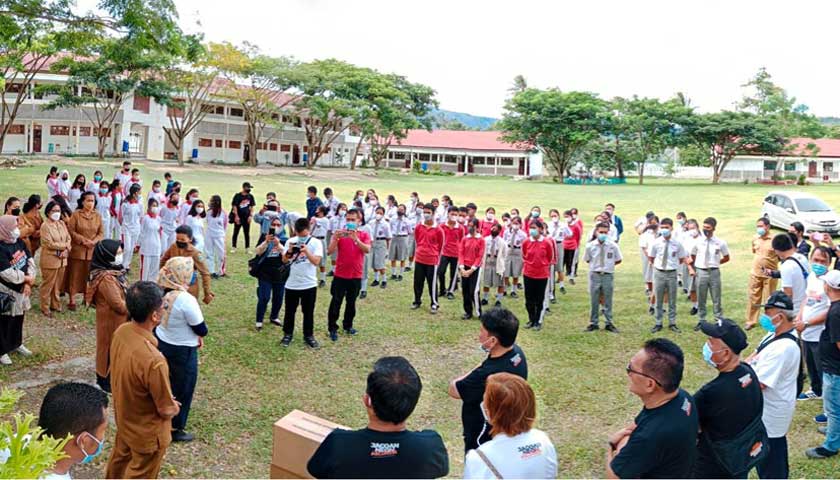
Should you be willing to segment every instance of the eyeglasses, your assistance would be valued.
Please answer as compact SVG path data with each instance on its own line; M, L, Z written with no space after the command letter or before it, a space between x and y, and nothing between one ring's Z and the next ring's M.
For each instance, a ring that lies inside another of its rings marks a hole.
M659 381L654 377L644 373L634 370L631 366L629 362L626 368L626 372L629 376L632 373L638 375L648 378L652 380L658 385L662 388L663 386L660 381Z

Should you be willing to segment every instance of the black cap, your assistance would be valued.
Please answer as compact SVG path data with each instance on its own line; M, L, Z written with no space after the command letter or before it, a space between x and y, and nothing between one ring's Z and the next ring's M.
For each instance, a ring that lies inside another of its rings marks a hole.
M790 297L782 291L780 290L772 293L765 304L755 306L766 308L776 308L786 310L793 310L793 303Z
M724 342L735 354L738 354L746 348L748 344L747 337L745 333L736 323L729 319L722 318L712 322L704 321L700 323L700 329L706 335L713 338L717 338Z
M244 182L242 186L242 188L252 188L252 185L248 182Z

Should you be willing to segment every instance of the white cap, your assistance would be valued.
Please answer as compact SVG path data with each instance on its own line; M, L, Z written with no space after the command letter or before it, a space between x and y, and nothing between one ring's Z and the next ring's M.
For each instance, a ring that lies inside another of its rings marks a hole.
M840 289L840 270L832 270L827 273L820 278L827 284L827 285L833 289Z

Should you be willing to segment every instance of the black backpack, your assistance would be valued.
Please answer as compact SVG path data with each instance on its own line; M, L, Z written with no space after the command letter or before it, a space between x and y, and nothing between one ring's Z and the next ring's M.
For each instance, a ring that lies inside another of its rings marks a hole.
M796 396L798 397L802 392L804 388L804 384L806 377L804 354L804 349L801 340L790 332L785 333L774 337L765 343L759 345L756 352L760 352L770 344L777 340L785 338L794 341L798 345L800 352L800 362L797 380Z

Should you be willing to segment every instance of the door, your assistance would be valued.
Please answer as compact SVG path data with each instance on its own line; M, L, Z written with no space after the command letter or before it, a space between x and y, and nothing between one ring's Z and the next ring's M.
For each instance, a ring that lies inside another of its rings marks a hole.
M525 164L526 160L524 159L519 159L518 174L518 175L523 176L526 174L525 169Z
M245 143L243 147L243 161L245 162L249 162L250 160L250 148L249 144Z
M410 169L411 167L411 158L413 154L411 153L407 153L405 159L405 167L403 168Z
M458 158L458 172L463 173L466 171L465 166L466 158L462 156Z
M817 162L815 161L810 161L808 165L808 176L809 178L813 178L817 177Z
M298 145L294 143L293 147L292 158L292 164L295 165L299 165L300 163L300 149Z
M33 130L33 152L38 153L42 152L42 126L38 125L34 125Z
M472 159L472 157L466 157L465 160L467 164L467 169L468 173L474 173L474 167Z
M779 227L786 229L791 223L795 221L795 213L792 200L788 197L780 195L776 195L777 203L776 201L779 213Z

